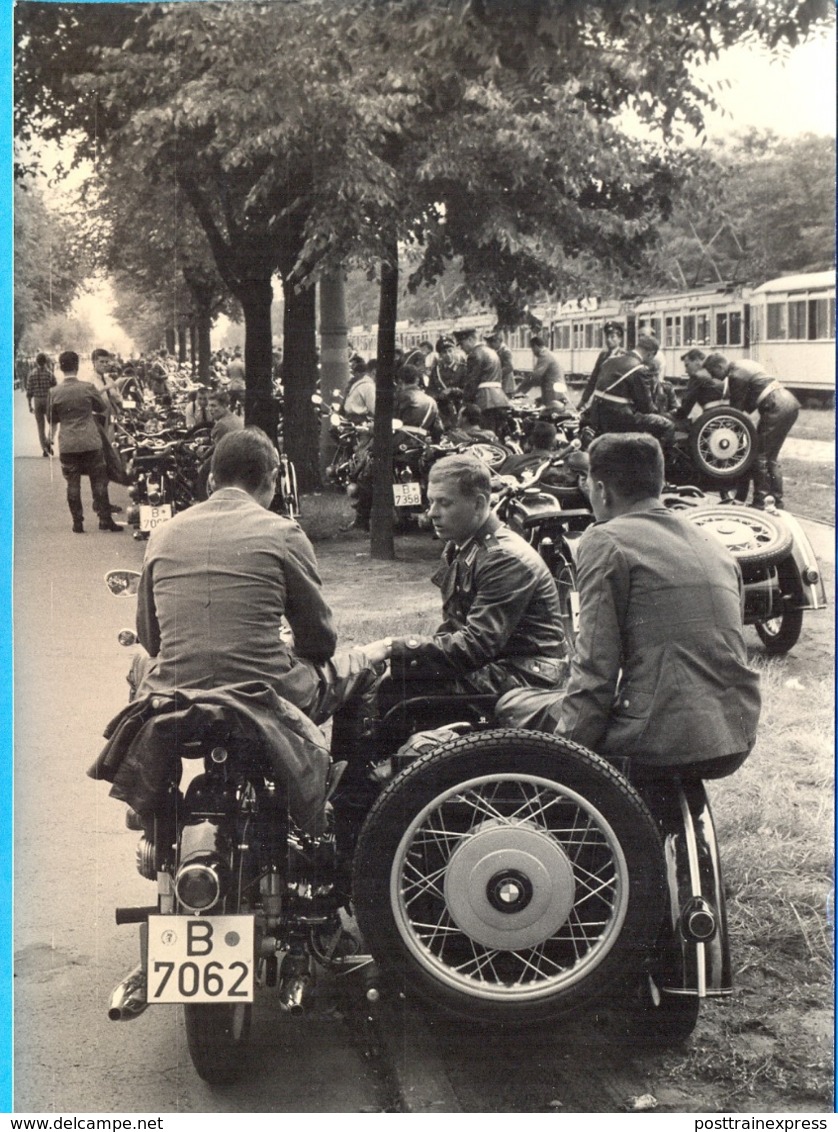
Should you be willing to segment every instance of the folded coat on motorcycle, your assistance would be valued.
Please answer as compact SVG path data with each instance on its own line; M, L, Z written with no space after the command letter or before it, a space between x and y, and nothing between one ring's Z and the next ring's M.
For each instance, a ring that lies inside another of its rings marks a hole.
M291 817L303 831L315 835L323 832L323 808L330 757L322 732L302 712L263 683L251 682L214 689L185 689L166 694L156 693L129 704L109 723L104 733L108 742L86 774L113 783L109 796L125 802L143 815L153 812L164 802L170 783L179 781L181 744L204 737L210 725L235 726L243 737L263 747L276 780L286 791Z

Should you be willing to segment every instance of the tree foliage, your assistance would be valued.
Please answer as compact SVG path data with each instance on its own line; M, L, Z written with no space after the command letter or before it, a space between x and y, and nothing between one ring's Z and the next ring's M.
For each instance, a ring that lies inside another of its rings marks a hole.
M87 274L88 258L76 224L70 216L49 204L43 190L33 177L16 182L14 189L14 232L15 252L14 275L14 342L16 352L25 333L52 315L63 315L69 310Z

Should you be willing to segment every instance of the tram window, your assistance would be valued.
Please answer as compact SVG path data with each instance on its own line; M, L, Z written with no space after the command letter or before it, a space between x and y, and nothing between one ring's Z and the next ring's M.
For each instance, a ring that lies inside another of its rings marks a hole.
M728 345L728 323L727 312L716 314L716 335L715 340L717 345Z
M740 345L742 341L742 315L740 311L731 311L729 314L728 324L729 330L729 345Z
M833 301L832 320L830 320L829 300L825 299L809 300L809 331L808 338L813 339L824 339L834 336L834 299ZM832 335L830 335L830 321L832 322Z
M699 314L696 318L696 343L702 346L710 344L710 323L708 314Z
M585 324L584 331L584 343L586 349L592 349L595 344L594 340L595 324L589 322Z
M767 314L766 336L767 340L783 340L787 338L787 305L785 301L780 303L768 303L766 308Z
M788 337L791 339L805 339L807 336L806 321L806 304L805 300L789 301L788 308Z
M695 334L696 320L694 315L684 316L683 325L683 344L687 346L691 346L695 345L696 339Z

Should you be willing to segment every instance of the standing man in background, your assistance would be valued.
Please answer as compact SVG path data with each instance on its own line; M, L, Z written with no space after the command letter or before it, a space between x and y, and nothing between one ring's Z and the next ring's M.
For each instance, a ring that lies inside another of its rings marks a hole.
M567 402L567 386L562 368L556 356L547 348L543 339L539 336L533 336L530 340L534 361L532 373L526 376L518 387L519 395L527 392L533 387L539 384L541 392L540 400L543 406L558 402Z
M48 401L50 389L56 385L55 377L46 354L40 352L36 358L36 364L30 372L26 380L25 390L30 413L34 412L42 454L46 457L50 455L50 444L46 434L46 425Z
M484 337L487 345L497 353L501 364L501 383L503 391L508 397L514 396L515 390L514 364L511 351L504 341L500 331L494 331Z
M59 425L59 453L62 472L67 484L67 500L73 521L73 533L84 533L81 493L81 475L87 475L90 480L94 511L98 514L100 531L120 532L124 529L113 521L108 493L108 476L102 438L93 414L104 415L106 408L102 395L89 383L78 381L79 355L72 351L64 351L59 358L59 366L64 376L61 384L50 390L47 409L47 415L53 431Z

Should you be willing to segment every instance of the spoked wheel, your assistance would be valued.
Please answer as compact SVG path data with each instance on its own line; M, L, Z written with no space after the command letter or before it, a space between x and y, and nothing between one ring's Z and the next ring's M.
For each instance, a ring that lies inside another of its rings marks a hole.
M797 602L801 599L799 579L790 557L779 563L777 572L782 596L781 612L776 617L755 623L756 631L768 654L781 655L792 649L799 639L802 629L804 609Z
M558 1016L607 991L629 968L639 969L642 954L657 936L665 903L662 848L653 818L629 783L602 759L560 737L506 730L477 733L445 744L411 764L381 795L366 820L355 857L353 895L358 923L372 953L384 971L422 999L463 1018L519 1025Z
M555 576L559 598L562 625L567 653L570 657L575 651L575 643L578 629L579 599L575 571L573 565L565 559L560 559Z
M779 562L788 555L793 543L792 534L780 521L769 514L751 508L720 505L715 507L699 508L685 513L685 517L720 540L737 559L742 567L770 566Z
M691 458L702 473L718 482L734 482L742 479L754 464L756 457L757 440L755 427L747 415L731 408L719 407L707 411L696 421L690 433L689 444Z
M478 442L469 446L467 451L485 463L490 469L495 470L501 466L510 454L504 447L487 442Z
M242 1075L251 1022L252 1008L248 1002L227 1005L199 1004L184 1006L185 1021L188 1047L191 1059L199 1076L210 1084L223 1085L234 1083Z

